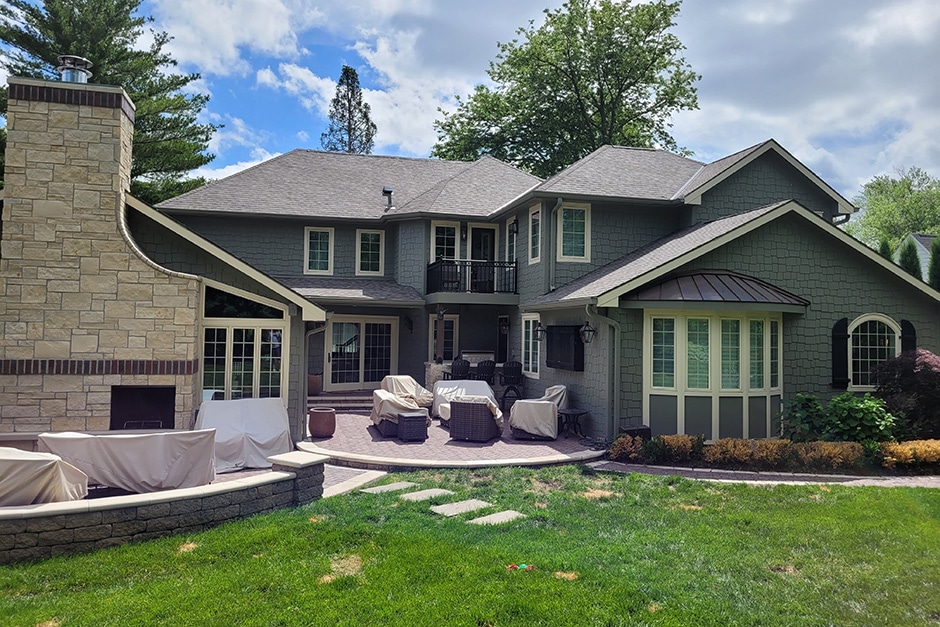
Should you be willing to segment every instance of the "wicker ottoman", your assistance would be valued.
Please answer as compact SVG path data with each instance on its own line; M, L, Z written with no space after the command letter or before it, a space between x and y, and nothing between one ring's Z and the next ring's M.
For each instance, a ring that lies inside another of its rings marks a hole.
M383 419L375 426L379 433L384 438L393 438L398 436L398 425L394 422L387 419Z
M428 438L427 425L427 417L424 412L414 411L416 412L404 412L397 414L398 422L398 438L403 441L424 441Z

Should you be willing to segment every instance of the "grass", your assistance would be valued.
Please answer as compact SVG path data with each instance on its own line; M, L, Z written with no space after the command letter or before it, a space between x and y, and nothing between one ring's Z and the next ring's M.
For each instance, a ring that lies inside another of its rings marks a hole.
M938 625L940 617L940 490L819 485L759 487L704 483L673 477L598 474L578 466L538 469L509 468L472 471L432 471L389 476L388 481L407 480L457 493L434 503L474 497L495 504L493 509L448 519L430 512L428 503L407 503L394 494L354 494L322 500L302 508L254 517L201 533L31 564L0 567L0 624L9 625L449 625ZM500 509L521 510L527 518L497 526L468 525L466 519ZM534 570L507 570L508 564L533 564Z

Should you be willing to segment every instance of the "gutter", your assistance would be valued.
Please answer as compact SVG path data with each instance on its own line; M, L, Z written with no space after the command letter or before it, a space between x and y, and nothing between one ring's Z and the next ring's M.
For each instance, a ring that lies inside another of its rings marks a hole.
M620 347L622 339L622 331L621 324L615 320L599 313L595 304L589 304L584 307L587 315L596 317L607 323L612 332L613 356L612 379L612 398L608 397L608 408L610 415L608 426L608 432L615 438L619 428L619 421L622 415L621 370L622 357Z

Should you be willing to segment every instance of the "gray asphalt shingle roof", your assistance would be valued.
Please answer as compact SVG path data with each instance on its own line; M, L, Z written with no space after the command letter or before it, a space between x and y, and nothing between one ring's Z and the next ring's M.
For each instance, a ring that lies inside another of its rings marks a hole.
M424 305L424 299L418 291L411 287L402 285L390 279L370 278L352 278L309 276L277 276L277 280L302 296L316 302L353 300L360 305L368 305L371 300L377 306L398 303L411 306Z
M184 211L357 219L377 219L386 214L387 201L381 190L388 185L393 188L393 208L388 214L419 212L444 214L453 213L483 216L532 187L541 180L495 159L485 157L476 162L463 162L386 156L333 153L308 150L294 150L238 173L159 204L158 208Z
M789 202L785 201L709 222L693 225L638 249L551 292L534 299L530 304L537 305L595 298L659 268L681 256L702 247L716 239L757 219Z

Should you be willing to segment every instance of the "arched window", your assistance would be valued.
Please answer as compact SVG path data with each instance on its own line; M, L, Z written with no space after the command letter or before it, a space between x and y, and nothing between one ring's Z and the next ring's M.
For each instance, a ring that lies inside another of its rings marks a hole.
M874 366L900 354L901 350L901 328L892 318L879 314L868 314L858 317L848 325L849 342L848 343L849 389L872 389L876 384L872 372Z

